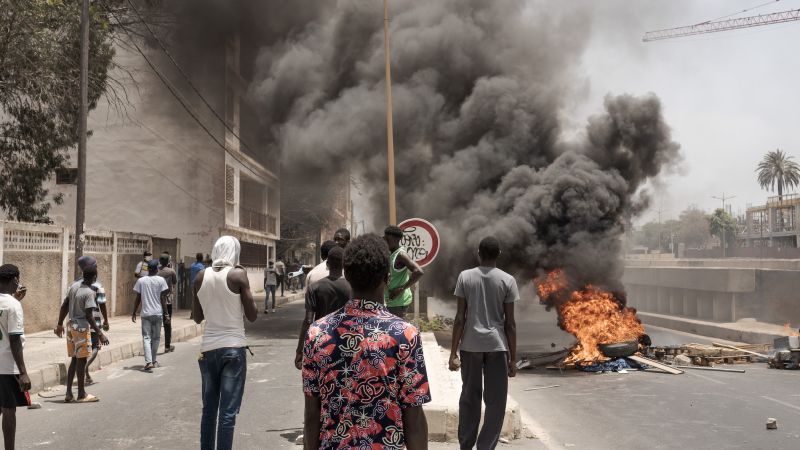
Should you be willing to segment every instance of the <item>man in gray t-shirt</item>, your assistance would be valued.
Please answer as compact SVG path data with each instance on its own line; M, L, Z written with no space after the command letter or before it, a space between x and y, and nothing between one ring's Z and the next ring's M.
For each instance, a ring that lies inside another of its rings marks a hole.
M171 318L168 312L166 304L166 298L169 288L165 279L157 275L159 269L157 261L150 261L148 265L148 276L139 278L134 286L134 290L137 294L132 315L132 321L136 322L137 311L141 304L141 321L145 362L144 371L151 372L154 367L158 367L157 352L160 340L162 323L169 323Z
M480 263L479 267L463 271L459 276L454 293L458 300L458 309L455 319L449 368L453 371L461 369L462 389L459 405L459 417L458 436L461 448L473 448L476 444L479 449L489 448L494 449L498 442L504 419L508 386L508 378L516 375L516 328L514 316L514 304L519 298L517 285L513 276L495 267L500 253L499 241L493 237L487 237L480 242L478 254ZM481 400L486 404L484 422L479 435L478 430L481 417Z

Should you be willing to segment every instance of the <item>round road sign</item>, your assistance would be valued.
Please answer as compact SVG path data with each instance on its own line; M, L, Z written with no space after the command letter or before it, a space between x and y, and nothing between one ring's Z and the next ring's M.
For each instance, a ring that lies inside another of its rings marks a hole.
M438 232L434 226L429 222L423 219L417 218L412 218L401 222L398 226L403 230L404 234L401 244L406 250L407 254L418 264L422 267L426 266L434 260L439 250L440 244L440 240Z

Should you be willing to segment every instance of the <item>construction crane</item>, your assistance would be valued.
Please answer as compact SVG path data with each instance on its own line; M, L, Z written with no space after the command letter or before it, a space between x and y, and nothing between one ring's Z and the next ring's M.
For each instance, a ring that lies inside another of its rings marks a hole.
M647 42L696 35L719 32L774 24L790 22L800 20L800 9L790 10L768 14L751 16L724 20L716 20L708 21L693 25L647 32L644 35L642 41Z

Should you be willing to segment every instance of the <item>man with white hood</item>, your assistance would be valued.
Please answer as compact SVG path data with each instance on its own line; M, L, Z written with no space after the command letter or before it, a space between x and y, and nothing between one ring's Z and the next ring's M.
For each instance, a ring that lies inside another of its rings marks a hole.
M239 263L241 248L239 241L232 236L222 236L216 242L212 251L212 266L197 274L194 284L193 318L198 325L205 319L205 329L201 346L201 354L198 359L202 381L202 397L203 407L200 438L202 450L224 450L232 448L236 417L241 405L246 377L246 355L247 343L245 335L243 316L253 323L257 318L257 310L250 288L246 270Z

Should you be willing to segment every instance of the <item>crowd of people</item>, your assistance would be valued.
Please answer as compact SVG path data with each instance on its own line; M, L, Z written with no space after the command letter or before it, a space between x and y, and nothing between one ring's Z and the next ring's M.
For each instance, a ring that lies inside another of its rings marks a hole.
M382 236L368 233L352 240L349 231L342 228L320 247L322 263L305 271L305 315L300 327L294 363L301 375L304 398L304 439L306 448L427 448L427 423L422 406L432 400L420 333L405 317L414 297L410 289L424 277L424 271L402 248L403 229L389 225ZM454 291L457 302L449 369L460 372L463 384L459 405L458 436L461 448L493 449L497 445L504 418L508 379L516 374L516 334L513 305L520 298L514 277L497 268L501 243L488 236L477 247L478 266L460 273ZM235 237L223 236L216 241L209 258L198 253L188 272L192 296L192 319L205 325L198 362L202 388L201 449L230 449L245 387L248 348L244 320L255 322L258 314L246 269L240 265L241 244ZM104 288L98 281L97 259L85 255L77 261L82 275L70 287L62 303L54 333L66 339L69 362L65 403L99 402L98 398L85 390L92 382L88 369L103 344L107 346L109 325ZM0 333L8 339L0 339L0 412L6 449L15 447L15 407L30 404L24 393L31 388L23 357L24 332L21 302L26 292L16 265L0 265ZM157 352L164 327L165 353L176 350L171 343L171 320L178 276L166 251L156 261L148 251L134 269L136 297L131 317L134 323L140 316L146 372L158 367ZM275 312L275 299L279 286L282 294L289 270L283 262L269 261L264 273L265 313ZM480 429L482 401L487 406ZM77 396L73 395L73 381L77 379Z

